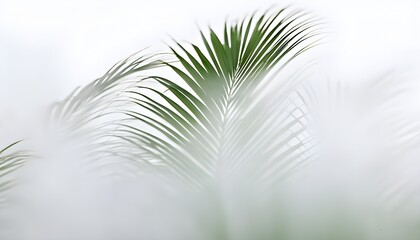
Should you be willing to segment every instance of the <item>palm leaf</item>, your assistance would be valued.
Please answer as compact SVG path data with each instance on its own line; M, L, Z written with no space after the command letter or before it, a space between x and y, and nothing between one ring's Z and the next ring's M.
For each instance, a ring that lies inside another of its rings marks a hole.
M133 78L134 75L159 66L159 62L153 59L153 56L146 56L140 55L141 52L130 55L128 58L122 60L116 64L106 73L101 77L79 90L79 88L76 89L62 101L56 103L52 106L51 113L51 117L54 122L70 123L72 129L77 129L85 124L109 113L108 110L112 110L115 103L120 104L118 97L121 95L121 89L126 89L131 84L129 80Z
M95 168L113 164L105 159L111 159L115 160L117 156L123 157L125 153L122 149L125 147L119 144L120 140L114 133L124 121L124 115L120 113L123 109L130 109L130 102L126 92L133 88L138 79L142 78L142 74L146 74L149 70L162 66L161 61L157 59L155 55L147 55L140 51L120 61L101 77L82 88L77 88L63 100L54 104L51 108L49 126L54 141L58 140L66 142L67 149L71 145L78 147L74 152L83 153L80 157L88 159L87 164Z
M22 141L17 141L19 142L15 142L0 150L0 204L1 208L5 203L5 199L4 196L5 192L11 188L15 183L14 178L10 175L22 166L30 155L29 152L21 150L17 151L9 152L14 147Z
M138 83L136 90L130 91L133 101L140 108L125 112L134 122L126 125L121 133L127 140L150 154L149 161L173 173L178 179L194 186L202 186L214 180L233 176L232 174L245 166L255 166L259 174L255 178L264 178L272 171L279 173L281 162L285 164L297 162L298 152L309 146L298 136L305 131L302 123L305 113L298 117L291 113L285 114L288 107L293 106L291 111L299 111L300 106L286 103L293 91L294 84L279 78L277 72L297 56L315 44L316 28L316 21L300 11L289 12L286 8L272 14L253 15L250 18L230 26L226 24L221 37L210 28L208 35L201 31L203 48L193 44L186 46L176 42L176 48L171 49L179 64L165 63L175 73L168 77L160 75L148 77ZM158 83L152 87L143 85L145 81ZM269 93L267 89L274 86L276 90ZM299 139L297 143L290 145L295 139ZM294 125L299 130L291 130ZM283 141L275 141L283 136ZM278 165L278 170L272 167Z

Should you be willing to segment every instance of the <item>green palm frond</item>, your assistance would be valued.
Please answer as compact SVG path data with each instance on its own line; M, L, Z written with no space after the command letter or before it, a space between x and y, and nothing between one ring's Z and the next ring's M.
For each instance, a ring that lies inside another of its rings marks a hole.
M277 73L293 59L316 43L315 38L318 34L316 26L317 21L299 11L291 12L286 8L272 14L253 15L248 19L232 25L225 25L222 37L210 29L209 34L201 33L203 47L193 44L186 46L177 42L177 47L171 49L179 64L165 63L173 72L175 76L165 77L161 75L148 77L138 82L136 90L130 91L134 103L138 105L139 109L126 111L127 115L134 120L121 131L125 139L147 154L149 163L172 172L181 180L195 186L201 186L213 180L230 176L240 168L252 166L259 174L254 178L263 178L272 171L279 172L274 166L278 166L279 162L292 162L301 157L298 153L308 146L299 134L304 133L304 112L298 117L293 112L300 111L300 106L294 106L291 110L286 108L294 105L286 103L293 91L294 84L285 79L280 79ZM155 83L151 86L145 83Z

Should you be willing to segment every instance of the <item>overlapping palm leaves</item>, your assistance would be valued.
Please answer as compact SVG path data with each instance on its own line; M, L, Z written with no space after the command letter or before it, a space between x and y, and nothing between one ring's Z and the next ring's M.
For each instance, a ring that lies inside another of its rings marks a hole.
M210 29L208 34L201 32L202 46L192 44L188 46L178 43L171 49L176 61L169 62L154 56L142 56L135 54L117 64L104 75L79 91L77 89L64 100L53 107L51 117L51 125L59 125L65 136L83 136L96 146L88 153L100 161L105 156L119 156L132 162L143 163L143 169L150 168L168 173L177 179L199 188L210 181L252 172L249 178L258 181L265 179L275 179L280 176L276 174L296 167L312 154L310 141L305 130L305 112L298 100L290 101L296 83L289 79L281 78L277 73L294 58L314 45L317 34L316 21L303 12L283 9L270 14L254 15L232 25L225 25L222 37ZM174 74L167 76L156 71L148 72L162 65Z

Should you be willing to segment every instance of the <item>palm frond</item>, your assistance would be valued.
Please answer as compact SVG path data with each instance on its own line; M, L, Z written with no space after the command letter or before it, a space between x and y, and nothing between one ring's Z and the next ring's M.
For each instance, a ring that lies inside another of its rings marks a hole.
M2 207L5 202L4 193L9 189L15 184L14 178L11 177L11 174L23 165L30 156L28 151L19 150L10 152L10 150L18 144L22 141L18 141L11 144L0 150L0 207Z
M259 168L259 177L264 178L270 171L279 172L272 166L283 161L292 163L298 158L297 153L307 146L299 135L304 127L302 120L305 113L295 117L293 111L300 111L300 106L294 106L290 114L282 115L290 104L285 104L295 85L286 79L280 79L277 73L293 59L315 44L315 38L318 34L315 19L300 11L290 12L287 8L271 14L253 15L248 19L225 27L221 36L210 29L208 35L201 31L202 47L192 44L188 46L178 43L171 49L179 64L165 63L173 72L175 76L165 77L161 75L148 77L138 82L136 90L130 91L133 101L140 108L125 112L134 122L126 125L121 132L125 139L149 154L148 160L153 165L168 170L180 179L194 186L202 186L216 179L223 179L244 166ZM158 85L148 86L144 82L152 82ZM275 91L267 92L275 86Z
M77 88L63 100L53 105L51 111L51 117L54 122L71 123L71 128L76 129L88 123L93 120L109 114L108 109L113 109L111 105L116 103L121 104L118 98L121 94L121 89L125 89L131 84L129 80L134 75L139 76L137 75L146 70L158 67L161 64L151 56L144 56L139 54L142 52L138 52L122 60L116 64L107 72L101 77L81 89Z
M49 124L55 140L58 134L58 139L72 142L83 149L76 151L87 155L79 157L87 158L90 160L88 164L96 168L112 164L105 159L113 159L117 156L124 156L123 147L119 143L120 138L116 136L115 131L124 120L124 115L120 113L123 109L130 109L130 103L129 98L126 92L133 88L138 79L148 75L149 70L163 66L160 60L154 55L147 55L140 51L124 59L117 63L101 77L82 88L77 88L63 100L54 104L51 108ZM72 146L67 143L67 147ZM102 164L97 164L99 160Z

